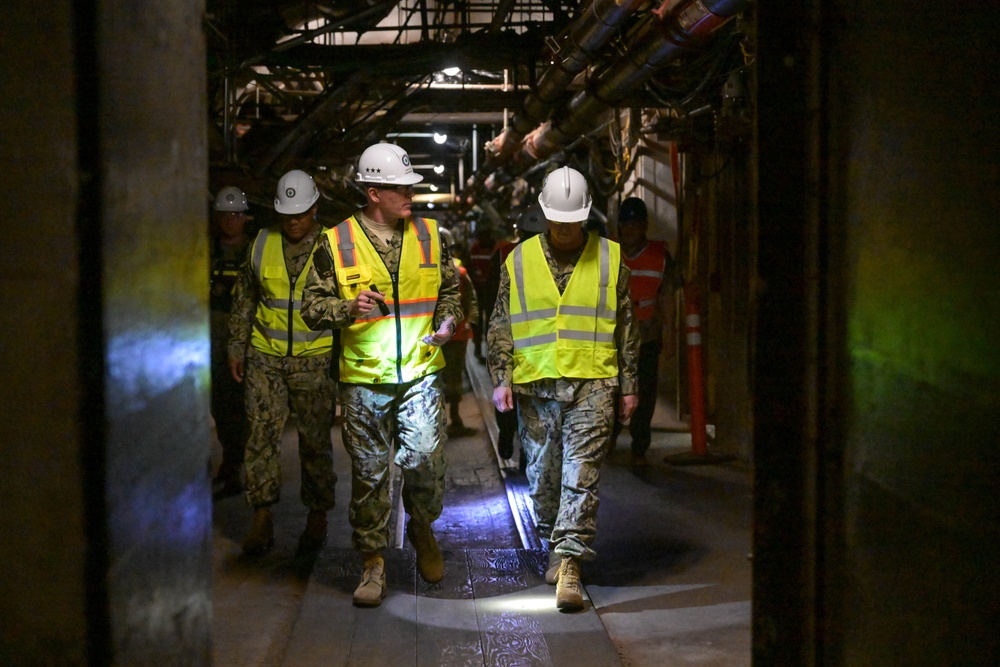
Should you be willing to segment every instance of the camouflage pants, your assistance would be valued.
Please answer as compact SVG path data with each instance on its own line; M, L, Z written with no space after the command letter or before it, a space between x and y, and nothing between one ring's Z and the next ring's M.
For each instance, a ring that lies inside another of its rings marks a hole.
M402 494L405 511L418 521L429 524L438 518L442 512L446 462L443 444L446 438L442 380L438 372L411 382L393 385L341 384L341 397L344 414L342 434L345 447L352 460L352 495L349 511L349 520L353 529L352 542L354 548L363 553L379 551L388 546L388 527L391 511L389 490L390 454L393 443L398 447L394 461L402 470L403 483Z
M301 479L300 497L303 504L311 509L330 510L335 504L334 492L336 477L334 472L331 433L334 411L335 385L329 374L330 355L306 357L275 357L251 349L247 354L245 379L247 415L250 421L250 436L247 442L245 459L247 500L253 506L266 506L278 502L281 489L280 443L286 421L293 410L297 417Z
M520 437L527 460L527 477L536 517L539 537L549 540L556 553L586 561L596 556L591 546L596 535L596 524L599 501L598 490L600 468L613 427L616 387L595 388L584 381L569 401L547 399L515 393L520 416Z

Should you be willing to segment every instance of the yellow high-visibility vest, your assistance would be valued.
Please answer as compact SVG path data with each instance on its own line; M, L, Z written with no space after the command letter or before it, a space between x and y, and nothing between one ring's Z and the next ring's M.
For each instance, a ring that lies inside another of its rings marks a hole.
M388 313L383 315L378 308L341 331L340 381L367 384L409 382L441 369L445 364L441 347L423 343L422 338L433 333L433 321L441 280L440 264L441 248L436 221L417 217L405 219L399 267L405 267L399 276L390 275L382 259L369 240L356 217L352 216L326 232L332 250L339 295L344 300L355 299L361 290L374 288L384 295Z
M252 346L260 352L274 356L287 356L306 357L330 353L333 341L332 330L311 331L301 318L300 311L304 285L308 271L313 262L312 254L293 285L287 271L282 244L282 236L279 228L261 229L254 242L251 257L252 266L257 277L260 291L251 340Z
M529 239L515 248L505 262L510 280L510 314L514 351L513 384L522 384L546 378L605 378L618 376L617 350L614 335L617 319L617 284L621 263L620 245L590 232L584 250L564 291L561 296L544 255L539 236Z

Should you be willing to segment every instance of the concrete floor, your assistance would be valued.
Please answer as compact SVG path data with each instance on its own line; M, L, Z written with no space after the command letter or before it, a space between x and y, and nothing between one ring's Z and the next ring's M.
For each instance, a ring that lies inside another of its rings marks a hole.
M516 465L501 471L492 442L491 413L484 420L485 369L470 359L470 388L460 405L464 421L476 431L448 442L449 467L444 513L434 527L446 559L448 575L441 585L429 586L414 575L410 545L391 550L388 599L377 611L352 608L349 597L360 574L360 561L351 549L346 511L349 495L349 471L338 428L334 432L334 456L338 473L337 506L330 514L329 544L316 558L296 558L295 546L307 512L298 499L298 466L294 430L288 428L282 448L283 498L275 507L276 546L267 556L247 560L240 555L240 542L249 525L250 511L242 496L216 501L214 517L214 663L221 666L400 665L623 665L634 667L670 665L739 666L750 665L751 545L751 486L748 471L736 464L674 467L663 456L690 451L690 438L667 401L658 404L649 468L631 469L627 432L603 467L596 561L584 565L583 580L590 603L580 614L560 614L554 610L554 589L539 580L544 554L522 548L502 477L518 482Z

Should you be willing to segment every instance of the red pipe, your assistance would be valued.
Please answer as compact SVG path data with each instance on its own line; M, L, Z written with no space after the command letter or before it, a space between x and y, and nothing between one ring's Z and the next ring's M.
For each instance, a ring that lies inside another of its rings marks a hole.
M690 413L690 424L692 443L692 453L696 456L707 456L707 438L702 361L702 344L697 285L689 281L684 288L685 318L685 327L688 369Z

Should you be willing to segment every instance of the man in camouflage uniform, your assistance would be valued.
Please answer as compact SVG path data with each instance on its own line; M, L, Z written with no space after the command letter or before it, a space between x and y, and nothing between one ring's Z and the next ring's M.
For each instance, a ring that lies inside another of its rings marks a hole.
M520 437L527 456L527 476L540 536L549 542L549 564L545 581L557 584L556 600L558 609L570 612L584 608L579 564L596 557L591 545L596 535L599 471L612 432L616 400L620 400L621 417L627 421L636 407L638 334L633 324L628 268L622 263L618 244L582 230L592 204L587 183L580 172L564 166L548 175L538 200L548 221L548 231L518 245L508 257L501 273L500 289L488 331L488 366L494 386L493 402L500 411L513 410L515 397L520 414Z
M406 532L416 552L418 570L427 582L438 582L443 576L443 560L430 526L442 512L445 468L445 426L442 345L450 339L462 318L458 274L433 220L412 216L413 185L423 179L412 170L407 153L397 146L383 143L369 147L359 158L358 179L366 189L367 202L363 209L321 236L314 269L308 275L301 313L309 327L341 329L340 375L344 444L352 460L352 497L349 511L353 546L363 555L363 577L353 596L355 606L377 607L386 594L383 551L388 545L390 513L389 470L392 445L398 446L394 461L403 470L403 504L409 517Z
M218 499L243 493L242 473L244 460L244 450L248 432L243 385L235 380L230 373L227 353L229 338L228 320L232 309L232 296L242 262L245 258L250 239L245 232L249 209L247 197L237 186L227 186L220 189L214 201L211 226L210 275L211 410L222 451L222 461L213 482L213 498Z
M272 505L279 500L281 488L280 443L286 421L293 410L297 419L301 473L300 499L310 510L298 545L300 552L313 552L321 548L326 541L327 512L334 507L336 478L333 468L331 431L334 411L335 385L330 375L333 336L331 330L312 332L297 314L306 272L312 265L314 248L322 230L315 218L319 193L310 175L294 169L280 178L274 205L282 220L281 225L260 230L239 273L230 320L229 366L234 378L246 385L246 406L251 428L245 458L247 500L254 509L252 526L243 543L243 552L253 556L269 550L274 540Z

